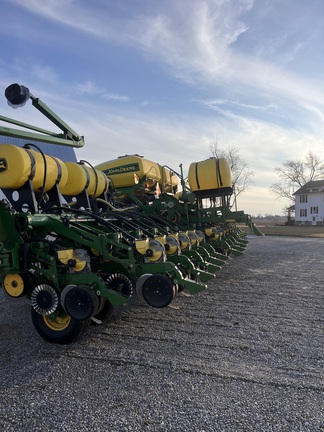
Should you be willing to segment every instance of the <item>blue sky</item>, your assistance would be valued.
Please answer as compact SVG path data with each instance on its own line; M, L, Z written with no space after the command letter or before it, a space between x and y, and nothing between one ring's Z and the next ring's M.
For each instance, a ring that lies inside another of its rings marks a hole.
M253 185L239 200L239 208L250 214L282 214L286 202L275 199L268 189L277 179L274 169L288 159L303 158L309 150L321 156L324 148L324 0L49 0L2 0L1 8L0 92L13 82L25 85L55 111L81 135L85 136L86 146L76 151L78 159L85 159L94 165L126 154L138 153L152 160L178 169L180 162L187 171L191 162L202 160L210 156L209 145L217 140L219 148L239 147L241 157L248 161L250 169L255 172ZM30 104L19 110L11 110L3 96L0 100L0 114L55 130Z

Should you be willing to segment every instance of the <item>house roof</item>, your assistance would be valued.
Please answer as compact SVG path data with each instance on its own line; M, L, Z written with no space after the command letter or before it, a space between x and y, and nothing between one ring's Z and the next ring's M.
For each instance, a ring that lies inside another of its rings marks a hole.
M318 180L316 181L310 181L308 182L299 189L293 193L293 195L297 195L306 194L323 192L324 190L324 180Z

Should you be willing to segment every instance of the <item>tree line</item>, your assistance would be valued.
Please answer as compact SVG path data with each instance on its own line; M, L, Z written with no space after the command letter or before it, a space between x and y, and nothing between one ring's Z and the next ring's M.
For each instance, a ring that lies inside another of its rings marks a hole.
M272 184L270 189L277 199L282 198L288 199L290 202L290 206L294 201L293 193L310 181L320 180L324 179L324 163L319 156L311 151L309 151L304 159L297 159L287 160L283 162L282 166L274 168L279 177L279 181Z
M324 162L320 157L311 151L309 151L304 159L292 159L284 161L282 165L274 168L279 178L278 182L273 183L270 187L270 191L275 195L276 199L288 199L289 203L288 208L294 203L294 197L293 193L310 181L320 180L324 179ZM254 173L249 167L247 161L242 158L239 153L240 149L230 146L226 149L220 149L216 140L209 144L209 149L212 157L219 158L225 158L228 162L232 170L233 192L229 206L237 208L237 197L247 190L253 182Z

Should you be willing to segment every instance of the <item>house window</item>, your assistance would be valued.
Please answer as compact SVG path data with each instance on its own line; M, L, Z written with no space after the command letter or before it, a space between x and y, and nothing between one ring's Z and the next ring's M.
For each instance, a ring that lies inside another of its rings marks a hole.
M318 207L316 206L312 207L311 206L310 212L311 210L311 214L318 214Z
M307 209L300 209L300 217L307 217Z
M300 203L307 203L307 195L300 195Z

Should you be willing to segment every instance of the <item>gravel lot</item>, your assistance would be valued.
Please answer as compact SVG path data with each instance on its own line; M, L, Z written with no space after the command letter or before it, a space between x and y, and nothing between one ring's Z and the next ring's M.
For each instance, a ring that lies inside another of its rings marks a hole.
M173 306L164 310L154 310L136 302L116 310L112 322L92 327L80 342L65 346L46 343L37 334L31 322L29 307L24 301L8 301L1 292L0 299L0 430L8 432L65 431L73 432L174 431L206 432L213 431L300 431L324 431L324 403L323 256L324 238L266 237L250 236L248 246L243 256L231 259L212 282L208 282L208 290L196 296L179 296Z

